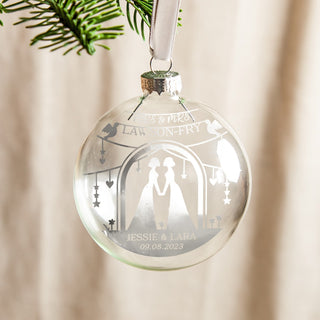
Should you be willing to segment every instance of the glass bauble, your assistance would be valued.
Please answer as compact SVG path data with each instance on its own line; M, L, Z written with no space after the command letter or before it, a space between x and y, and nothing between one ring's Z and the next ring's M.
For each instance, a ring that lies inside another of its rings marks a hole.
M172 72L150 72L142 75L144 95L130 100L107 112L99 121L82 146L76 165L74 180L74 190L77 208L83 223L91 236L105 251L123 262L142 268L159 270L178 269L196 264L215 254L225 243L233 233L246 209L250 193L250 170L245 152L237 136L227 123L214 111L201 103L187 100L179 97L181 84L179 74Z

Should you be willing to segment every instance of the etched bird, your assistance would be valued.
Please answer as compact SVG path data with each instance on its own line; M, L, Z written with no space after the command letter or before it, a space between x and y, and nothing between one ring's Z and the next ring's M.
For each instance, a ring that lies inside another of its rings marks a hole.
M206 121L207 125L207 131L211 134L219 135L219 133L220 132L216 131L222 128L222 125L216 120L215 119L212 123L208 120Z
M113 137L117 134L117 127L120 125L118 124L120 123L116 122L112 125L109 123L104 127L102 131L106 133L108 134L103 138L105 139Z

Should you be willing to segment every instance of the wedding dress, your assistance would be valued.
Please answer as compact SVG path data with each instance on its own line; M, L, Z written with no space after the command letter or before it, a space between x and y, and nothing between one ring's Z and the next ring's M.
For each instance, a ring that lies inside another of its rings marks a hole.
M175 175L173 170L170 166L165 174L166 180L166 186L163 192L166 192L168 187L170 187L170 201L169 205L168 226L169 230L185 232L189 232L194 231L195 228L191 219L187 208L185 202L182 192L179 186L175 181Z
M153 229L155 231L156 227L154 215L154 201L153 196L154 188L155 186L157 191L159 189L158 184L158 174L155 169L151 169L149 173L149 179L141 194L140 198L135 215L130 225L129 229L136 230L143 229L148 230Z

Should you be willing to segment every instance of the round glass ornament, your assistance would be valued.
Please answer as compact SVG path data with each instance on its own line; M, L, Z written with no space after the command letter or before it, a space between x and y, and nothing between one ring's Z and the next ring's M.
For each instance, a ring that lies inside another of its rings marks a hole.
M225 243L233 233L245 211L249 200L251 184L250 169L246 154L237 136L231 128L216 112L200 103L182 99L179 95L181 88L181 80L178 73L157 71L144 73L141 78L144 95L130 100L107 112L99 121L82 146L76 165L74 179L74 192L77 208L82 221L89 233L101 248L116 258L128 264L145 269L166 270L183 268L199 263L216 253Z

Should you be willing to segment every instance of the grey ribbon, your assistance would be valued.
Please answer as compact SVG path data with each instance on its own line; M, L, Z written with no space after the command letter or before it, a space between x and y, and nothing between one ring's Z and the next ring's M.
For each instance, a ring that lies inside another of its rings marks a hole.
M175 36L178 18L178 16L181 0L154 0L149 43L151 54L153 58L160 60L164 60L168 61L171 60L173 47Z

